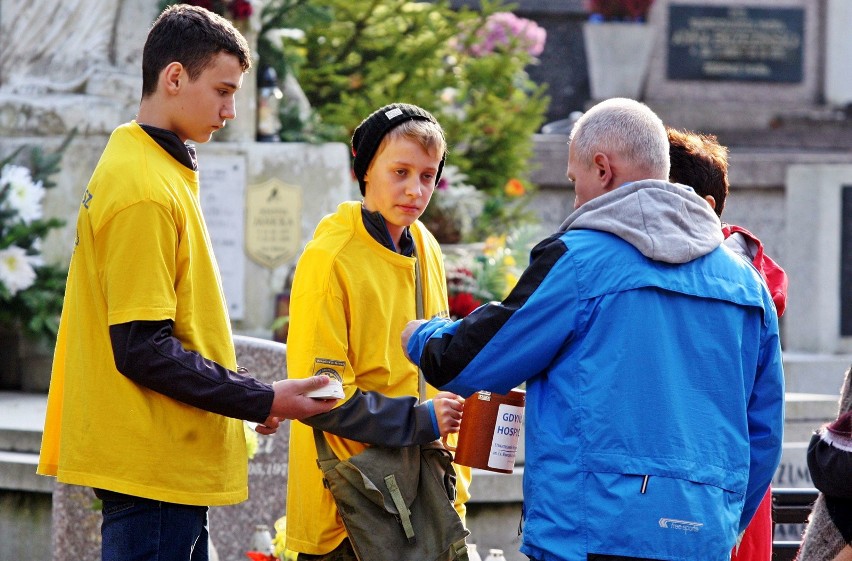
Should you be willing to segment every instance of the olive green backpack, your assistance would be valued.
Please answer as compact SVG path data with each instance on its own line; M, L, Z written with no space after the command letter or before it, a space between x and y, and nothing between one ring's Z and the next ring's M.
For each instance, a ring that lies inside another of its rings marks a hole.
M403 559L422 561L468 561L465 539L469 533L453 506L456 479L451 455L439 441L400 448L373 446L344 461L338 460L321 431L314 429L318 455L318 464L323 473L324 484L331 491L356 555L360 561L396 561Z

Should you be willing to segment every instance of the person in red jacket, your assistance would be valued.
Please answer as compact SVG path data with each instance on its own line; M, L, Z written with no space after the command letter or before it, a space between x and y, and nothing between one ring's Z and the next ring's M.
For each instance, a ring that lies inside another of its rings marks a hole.
M716 136L671 128L667 128L671 158L670 181L690 186L697 194L705 199L721 219L727 195L729 190L727 148L719 143ZM780 318L786 307L788 279L784 270L765 253L762 242L744 227L723 223L722 228L726 245L752 263L766 282ZM766 493L751 522L742 536L739 544L732 552L731 561L770 561L772 554L772 529L771 488Z

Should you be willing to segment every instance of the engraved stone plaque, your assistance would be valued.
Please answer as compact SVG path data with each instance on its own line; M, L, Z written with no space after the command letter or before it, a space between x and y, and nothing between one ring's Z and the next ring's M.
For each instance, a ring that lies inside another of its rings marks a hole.
M673 4L669 6L668 60L667 73L670 80L713 80L765 82L801 82L803 78L804 11L800 8L760 8L756 7L683 5Z
M265 182L249 187L246 200L246 252L252 260L270 269L283 265L295 257L300 248L301 238L301 225L302 191L300 187L289 185L277 179L271 179Z

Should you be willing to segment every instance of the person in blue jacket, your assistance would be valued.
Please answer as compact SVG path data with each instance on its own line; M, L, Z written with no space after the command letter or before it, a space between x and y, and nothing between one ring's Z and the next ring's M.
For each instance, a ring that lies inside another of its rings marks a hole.
M784 402L784 387L777 314L770 294L754 267L725 247L718 217L691 188L666 181L670 165L667 133L661 120L645 104L619 97L596 104L577 121L569 139L568 178L575 184L575 208L556 233L532 249L530 265L505 301L484 305L456 323L442 318L410 322L401 336L404 348L432 385L466 396L483 389L503 393L526 382L523 554L536 561L614 561L619 560L726 561L739 533L747 527L780 460Z

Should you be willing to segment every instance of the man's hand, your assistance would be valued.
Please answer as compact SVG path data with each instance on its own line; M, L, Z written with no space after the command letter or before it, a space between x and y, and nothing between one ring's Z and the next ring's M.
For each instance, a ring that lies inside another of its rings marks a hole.
M403 331L401 336L401 340L403 351L406 357L411 361L411 358L408 354L407 348L409 340L412 335L421 324L427 323L427 320L421 319L413 320L408 323Z
M275 395L269 417L276 417L296 420L327 412L332 409L338 400L334 399L318 399L307 397L306 393L322 388L329 383L330 379L326 376L313 376L303 379L290 379L277 381L272 384Z
M264 435L271 435L276 433L280 425L281 419L277 418L279 417L270 416L261 424L257 424L254 429L257 433Z
M445 437L449 434L458 432L460 427L463 412L464 402L464 398L451 392L438 392L433 399L433 405L438 424L441 437Z

